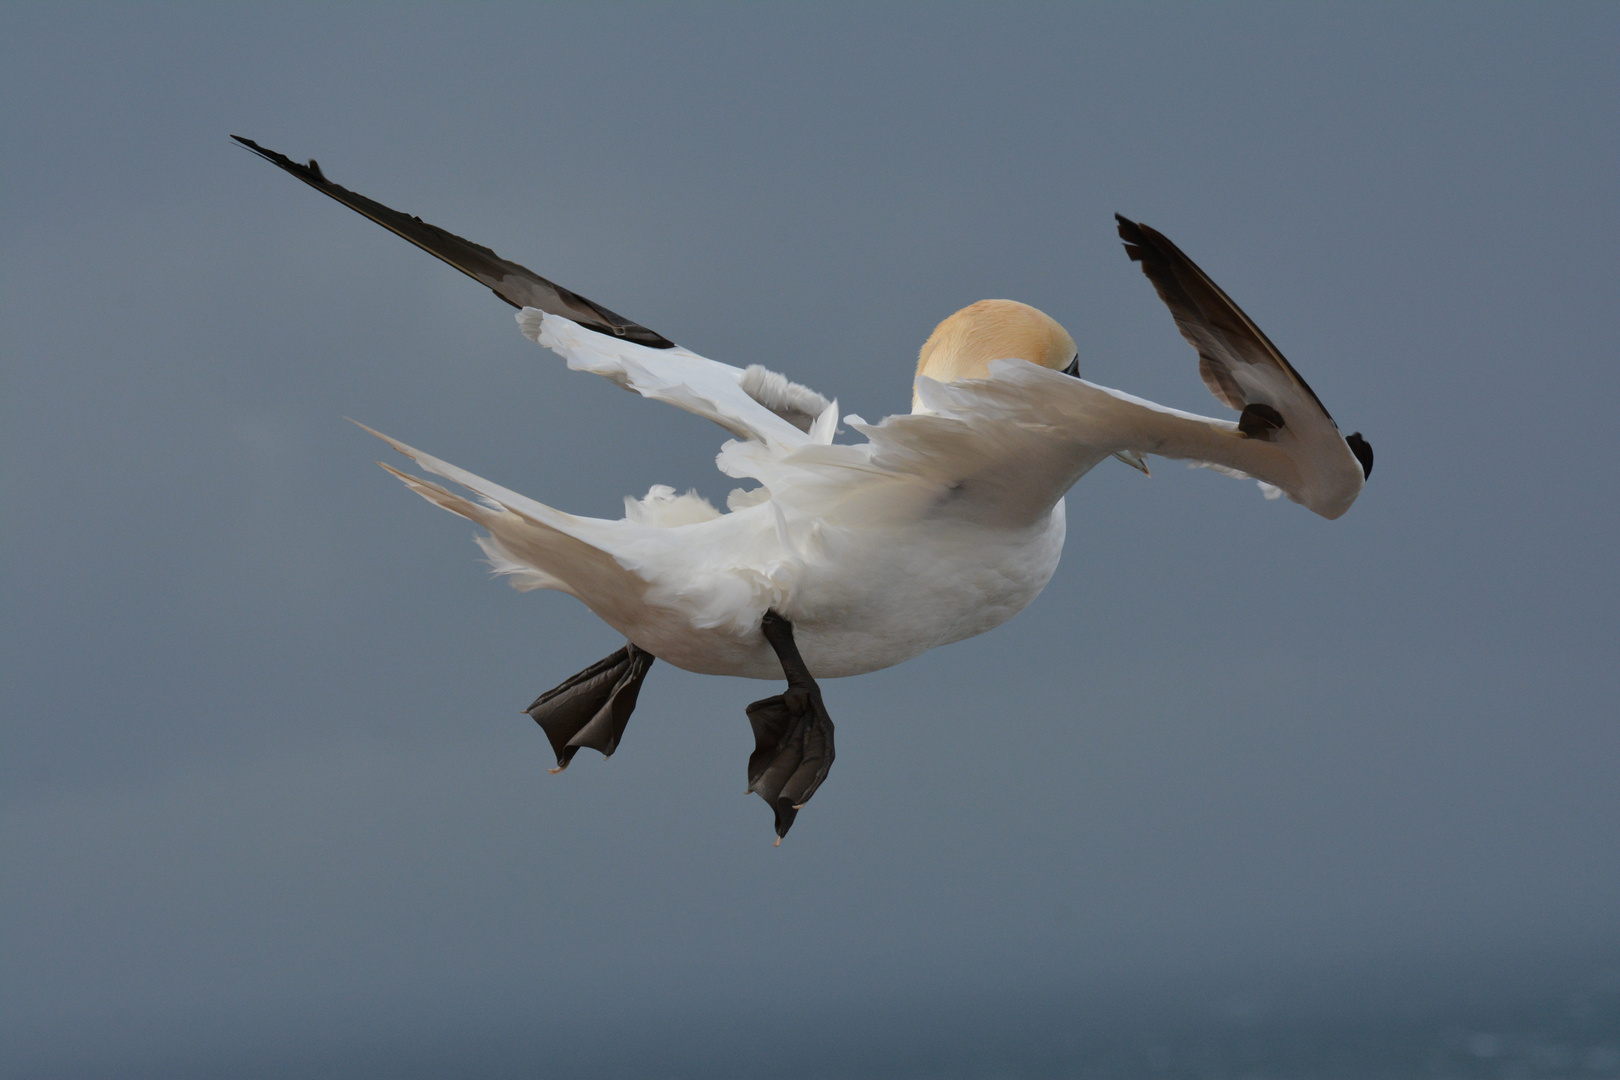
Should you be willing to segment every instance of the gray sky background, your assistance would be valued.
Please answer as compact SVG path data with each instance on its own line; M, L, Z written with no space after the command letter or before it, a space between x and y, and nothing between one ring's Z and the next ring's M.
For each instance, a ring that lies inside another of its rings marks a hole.
M1005 1069L1061 1059L1075 1026L1128 998L1281 1009L1301 987L1378 986L1540 965L1579 981L1620 965L1620 727L1615 720L1620 263L1620 10L1612 5L678 7L51 6L0 8L4 697L1 1069L6 1075L404 1074L430 1060L573 1075L758 1073L808 1077L876 1061L898 1072L1005 1038ZM1071 493L1066 559L1041 599L1005 628L888 671L827 685L841 752L832 777L779 850L760 800L742 795L753 684L655 667L620 753L549 777L546 741L518 709L618 641L568 597L510 592L480 566L468 526L426 506L371 464L385 452L348 415L565 510L609 516L659 481L723 497L718 428L577 373L524 340L490 293L230 144L231 132L321 164L335 181L479 241L711 357L778 368L870 418L907 408L915 350L938 319L982 296L1030 301L1072 330L1088 378L1178 407L1217 412L1164 308L1118 246L1115 210L1161 228L1228 289L1379 457L1361 502L1335 523L1212 474L1161 462L1151 480L1110 462Z

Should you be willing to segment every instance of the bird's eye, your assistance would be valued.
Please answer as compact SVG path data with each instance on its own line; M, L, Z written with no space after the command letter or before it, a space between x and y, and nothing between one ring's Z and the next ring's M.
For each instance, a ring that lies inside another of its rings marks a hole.
M1080 377L1079 360L1077 352L1067 367L1063 369L1063 373L1075 377Z

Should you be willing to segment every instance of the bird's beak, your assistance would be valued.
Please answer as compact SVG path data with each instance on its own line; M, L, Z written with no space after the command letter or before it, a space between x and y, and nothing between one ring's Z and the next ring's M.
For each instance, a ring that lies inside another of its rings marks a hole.
M1140 471L1145 475L1152 476L1145 459L1137 453L1130 451L1121 451L1113 454L1113 457Z

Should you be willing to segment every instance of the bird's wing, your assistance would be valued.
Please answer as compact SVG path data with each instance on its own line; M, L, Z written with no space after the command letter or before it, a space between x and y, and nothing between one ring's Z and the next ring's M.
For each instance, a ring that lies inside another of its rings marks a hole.
M670 348L674 344L659 334L497 255L491 250L328 181L313 158L306 166L241 136L232 136L237 142L297 178L482 283L515 308L532 307L573 320L597 332L660 349Z
M606 376L622 387L648 398L672 404L710 420L743 439L760 441L776 449L792 449L811 443L831 443L837 420L836 403L757 365L743 369L708 359L681 347L654 349L588 331L574 321L527 307L516 316L524 335L564 357L570 368Z
M1235 422L1182 412L1020 360L993 361L988 378L942 383L923 377L915 384L923 410L874 425L852 424L871 440L865 447L814 447L797 451L778 465L740 448L721 458L721 466L734 475L754 475L770 486L781 470L802 466L825 483L800 481L797 489L815 512L832 518L845 512L862 521L950 518L1008 525L1037 520L1085 472L1112 453L1151 454L1190 461L1260 481L1268 496L1285 495L1324 517L1337 518L1355 501L1371 469L1372 452L1358 433L1345 439L1316 395L1256 326L1203 272L1161 234L1120 217L1119 226L1131 258L1140 262L1187 338L1199 351L1204 380L1221 400L1241 412Z
M1238 423L1176 410L1019 360L993 361L989 378L944 384L919 379L921 399L939 416L974 430L979 440L1007 450L984 455L979 486L992 491L999 485L1028 492L1031 499L1045 498L1047 506L1097 461L1121 451L1187 460L1210 466L1226 474L1252 478L1327 518L1337 518L1352 504L1365 482L1362 467L1332 426L1307 415L1258 435L1243 431ZM893 435L916 441L900 426ZM927 416L886 420L926 420Z
M742 369L708 360L679 347L663 336L497 255L491 250L330 182L313 159L306 166L241 136L232 138L269 162L482 283L519 310L519 322L530 337L540 340L542 317L549 317L553 331L544 343L558 349L573 367L611 376L620 385L656 399L670 402L713 420L740 437L802 443L806 436L830 440L836 409L819 430L815 422L829 411L830 402L819 394L756 365ZM591 333L568 331L563 323Z
M1181 333L1200 355L1200 374L1207 387L1223 403L1240 412L1253 400L1262 400L1278 381L1292 387L1326 414L1320 400L1264 334L1226 294L1172 242L1152 228L1116 215L1118 230L1129 259L1138 263L1172 314Z
M1129 258L1140 266L1171 313L1182 336L1199 352L1199 372L1208 389L1223 403L1239 412L1238 429L1256 438L1268 439L1293 426L1296 431L1308 428L1322 437L1310 439L1313 454L1341 457L1347 453L1359 463L1364 480L1371 472L1373 451L1358 431L1346 438L1327 438L1327 431L1338 436L1338 427L1316 394L1269 339L1228 295L1171 241L1152 228L1116 215L1118 230Z
M816 512L830 517L846 512L864 521L951 518L1006 525L1037 520L1083 474L1110 454L1150 454L1183 459L1260 481L1268 496L1285 495L1324 517L1337 518L1354 502L1371 470L1372 452L1359 433L1343 438L1321 401L1269 340L1206 274L1160 233L1119 217L1120 235L1172 312L1184 336L1199 351L1201 375L1218 398L1240 412L1235 422L1182 412L1017 359L992 361L988 378L941 383L922 376L915 386L923 410L874 425L852 424L871 440L866 447L813 447L792 454L776 470L802 464L827 477L826 484L801 483ZM770 486L773 464L739 447L720 461L734 475L756 475Z
M1008 529L1037 524L1079 478L1110 455L1124 451L1189 460L1228 474L1253 478L1323 516L1335 519L1347 509L1364 484L1361 471L1351 454L1322 456L1297 431L1271 440L1250 437L1234 423L1171 409L1021 360L992 361L988 378L941 383L921 377L916 388L928 411L887 417L877 425L846 416L845 422L868 437L865 444L810 446L785 454L773 454L757 443L733 443L720 453L719 466L730 475L759 479L782 509L805 520L866 527L957 521Z

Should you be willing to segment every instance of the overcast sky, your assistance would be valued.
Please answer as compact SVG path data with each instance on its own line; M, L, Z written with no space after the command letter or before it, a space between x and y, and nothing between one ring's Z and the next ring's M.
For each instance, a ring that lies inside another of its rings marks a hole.
M0 473L4 682L0 1068L7 1076L405 1074L431 1060L558 1075L756 1075L929 1068L929 1054L995 1026L1009 1073L1057 1060L1093 1002L1244 992L1275 1008L1282 990L1541 966L1577 982L1620 964L1620 735L1616 628L1620 266L1620 10L1613 5L1098 6L49 6L0 8ZM982 296L1033 302L1073 332L1087 378L1180 408L1217 413L1170 318L1113 235L1116 210L1160 228L1211 273L1287 354L1346 429L1366 432L1378 465L1358 504L1334 523L1223 477L1161 461L1150 479L1108 462L1071 492L1066 556L1043 596L1008 626L884 672L825 685L840 740L834 773L778 850L762 802L742 793L756 683L653 668L620 752L550 777L548 745L520 708L620 641L569 597L511 592L481 565L469 525L429 508L371 464L385 452L349 416L565 510L608 516L656 482L724 497L714 426L578 373L524 339L492 294L229 143L233 132L321 165L333 180L482 243L710 357L777 368L869 418L907 409L915 351L938 319Z

